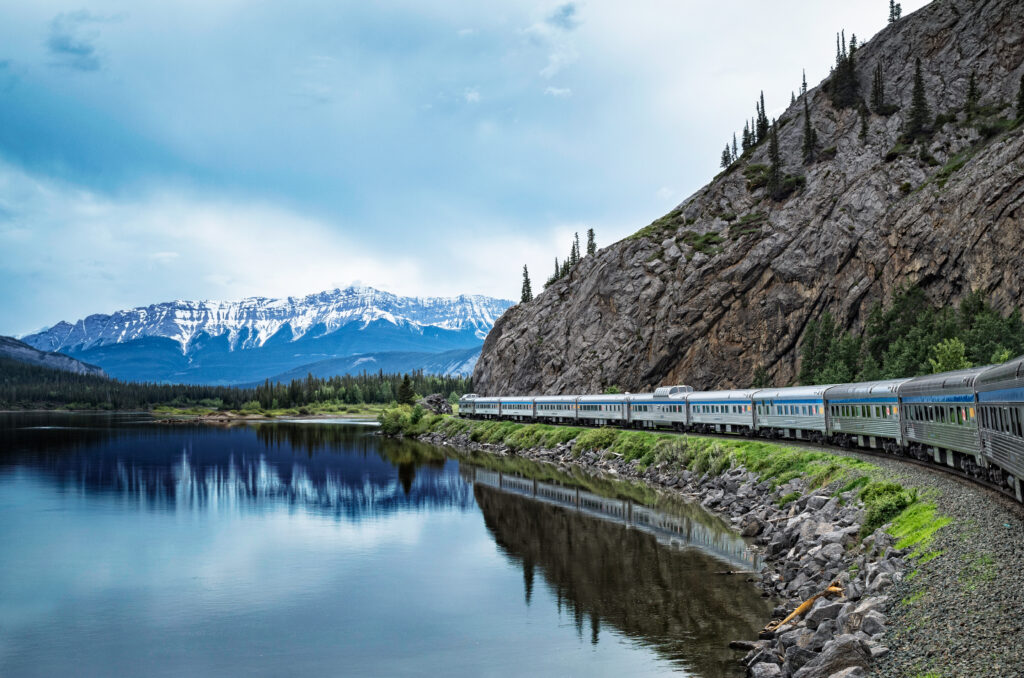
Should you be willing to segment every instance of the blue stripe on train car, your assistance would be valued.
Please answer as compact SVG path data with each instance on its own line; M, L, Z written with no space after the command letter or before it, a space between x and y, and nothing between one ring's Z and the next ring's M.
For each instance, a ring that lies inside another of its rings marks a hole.
M937 395L907 396L902 399L904 403L921 403L925 404L938 403L970 403L974 401L974 394L962 394L960 395Z
M978 392L978 398L980 402L1024 402L1024 388L1012 388L993 391Z

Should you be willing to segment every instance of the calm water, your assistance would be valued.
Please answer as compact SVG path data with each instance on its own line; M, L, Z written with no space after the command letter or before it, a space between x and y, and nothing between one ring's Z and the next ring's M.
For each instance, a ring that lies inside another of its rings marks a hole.
M739 676L735 653L724 648L729 639L755 637L770 608L751 585L713 572L754 566L741 541L696 507L675 505L639 488L559 477L546 466L496 467L494 460L454 460L432 446L379 439L365 425L280 423L225 428L157 425L140 416L0 414L0 676L357 676L654 675Z

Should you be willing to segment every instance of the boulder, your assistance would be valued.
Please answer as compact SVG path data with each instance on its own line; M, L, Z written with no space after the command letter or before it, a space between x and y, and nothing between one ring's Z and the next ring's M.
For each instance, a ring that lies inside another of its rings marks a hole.
M427 396L420 400L418 404L429 411L435 414L452 414L453 409L444 396L439 393L435 393Z
M781 678L783 675L779 665L772 663L762 662L751 666L747 675L751 678Z
M854 667L867 668L870 662L870 654L861 641L852 635L842 635L825 644L820 654L793 674L793 678L828 678L845 669Z

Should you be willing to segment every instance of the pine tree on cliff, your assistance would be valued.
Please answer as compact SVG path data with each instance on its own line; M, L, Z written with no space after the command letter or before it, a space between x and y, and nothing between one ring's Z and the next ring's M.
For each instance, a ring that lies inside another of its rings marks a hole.
M527 266L524 264L523 271L523 277L521 293L521 303L526 303L533 300L532 288Z
M925 139L929 136L930 130L931 112L927 101L924 82L921 69L921 61L918 57L915 62L915 71L911 107L907 121L906 134L909 140Z
M729 144L727 143L724 148L721 155L720 160L720 164L721 168L726 169L731 165L731 156Z
M890 24L894 23L901 17L902 9L900 4L895 2L895 0L890 0L889 19Z
M808 87L806 77L806 71L805 68L802 72L801 97L807 94Z
M762 89L760 96L758 109L757 130L757 141L760 142L767 138L769 130L769 122L765 110L764 95Z
M856 54L858 49L856 36L852 34L849 45L849 51L846 50L844 32L840 41L841 49L837 49L837 63L830 80L828 89L833 105L837 108L848 108L856 106L860 98L859 87L856 70Z
M596 246L595 233L593 228L588 228L587 233L587 256L590 256L596 254L597 247ZM734 139L735 142L735 136Z
M769 141L769 158L771 163L768 173L767 190L769 195L773 197L777 196L781 193L783 180L783 170L777 132L777 125L773 119L768 135Z
M970 75L967 95L966 106L965 105L968 120L972 119L975 114L980 96L978 90L976 80L976 75L973 70Z
M734 163L739 157L736 133L734 131L733 135L731 152L732 154L732 159Z
M791 99L790 106L794 105L796 102L796 97L795 92L791 92Z
M751 136L749 127L749 123L745 121L744 129L743 130L741 139L741 146L744 154L751 148L752 144L751 140Z
M808 98L804 96L804 120L803 145L802 150L804 163L808 164L813 163L818 143L816 132L811 124Z

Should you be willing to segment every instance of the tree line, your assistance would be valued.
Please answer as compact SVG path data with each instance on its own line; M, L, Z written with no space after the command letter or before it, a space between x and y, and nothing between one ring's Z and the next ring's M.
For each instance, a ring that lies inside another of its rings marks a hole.
M151 409L158 406L195 407L229 410L266 410L317 405L346 405L399 402L412 404L420 395L440 393L453 400L471 389L471 377L426 374L419 370L408 374L365 373L324 378L309 376L286 383L265 382L257 386L245 387L129 382L93 375L83 375L27 364L7 358L0 358L0 409L42 408L104 409L109 410Z
M1018 309L1004 317L990 306L980 292L970 294L955 308L941 308L928 302L921 288L909 287L896 294L887 308L877 303L869 313L864 329L859 335L843 330L828 313L808 324L801 347L801 368L798 376L800 384L848 383L917 376L1004 362L1024 353L1024 322Z

